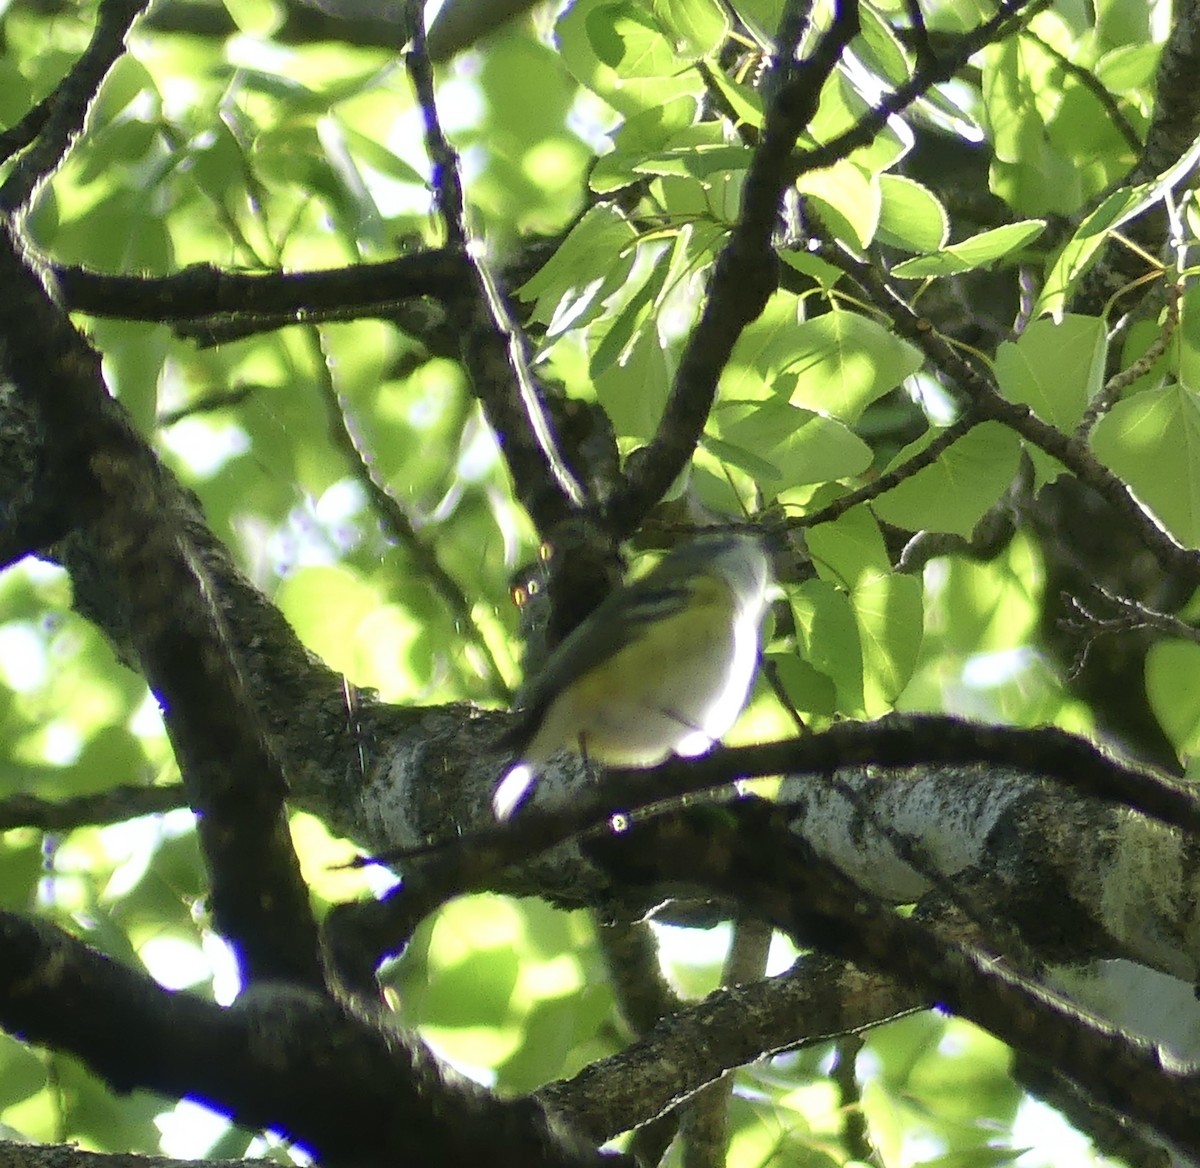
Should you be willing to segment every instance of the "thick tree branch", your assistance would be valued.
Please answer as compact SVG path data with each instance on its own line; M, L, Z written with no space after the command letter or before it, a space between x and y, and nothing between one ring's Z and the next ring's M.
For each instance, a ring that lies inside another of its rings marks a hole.
M13 238L0 238L0 280L7 291L0 308L4 363L17 391L45 426L59 506L70 530L88 542L127 615L140 666L161 703L191 804L195 808L213 883L213 908L220 928L237 946L246 978L270 976L319 987L324 981L317 932L291 843L283 803L286 781L275 757L267 747L198 550L169 508L169 494L152 454L130 426L121 408L104 392L98 357L71 326L19 255Z
M982 1025L1007 1043L1036 1058L1050 1062L1108 1106L1151 1125L1193 1154L1200 1149L1194 1119L1200 1101L1200 1072L1172 1062L1156 1045L1133 1039L974 949L946 942L919 919L902 917L877 902L789 833L781 813L764 802L749 800L731 806L728 820L680 816L654 821L629 833L594 840L589 850L626 880L686 880L733 896L743 908L788 931L800 944L811 944L890 974L919 993Z
M26 794L17 794L0 799L0 832L20 827L32 827L43 831L62 832L80 827L117 823L141 816L162 813L189 805L182 785L149 787L133 786L117 786L101 792L55 801Z
M816 954L804 958L785 975L715 991L701 1002L668 1014L651 1030L620 1053L590 1065L572 1078L539 1089L537 1096L580 1131L596 1141L612 1138L630 1125L660 1115L724 1073L761 1057L864 1029L926 1006L919 996L888 979L830 955Z
M654 903L601 881L568 854L542 855L566 841L606 828L615 808L634 817L654 805L730 785L737 778L765 775L808 775L820 790L833 790L826 776L864 766L895 770L921 766L953 784L955 767L984 764L1039 776L1083 796L1110 800L1186 832L1200 835L1200 801L1189 784L1117 761L1085 740L1053 728L1030 730L975 725L950 717L894 715L872 723L844 723L798 739L755 746L716 749L703 758L669 763L649 771L608 771L601 784L583 782L560 792L552 810L541 811L536 805L509 824L456 840L447 834L434 844L382 859L403 866L405 883L377 902L343 906L328 918L336 951L356 956L369 970L387 954L403 948L416 925L434 908L457 894L486 889L540 893L569 904L603 906L612 912L639 915ZM893 856L897 847L884 843Z
M225 271L206 264L192 266L172 276L103 275L81 268L61 265L51 268L68 308L104 317L173 323L250 317L258 330L335 319L356 319L371 315L389 317L397 304L426 295L444 301L463 294L471 271L460 250L449 247L427 250L381 262L320 271L250 273Z
M74 1145L0 1141L0 1167L5 1168L195 1168L196 1160L160 1156L132 1155L125 1153L98 1153L84 1150ZM206 1168L247 1168L252 1162L245 1160L205 1159Z
M622 1157L603 1157L548 1123L540 1106L530 1102L504 1103L440 1066L425 1048L389 1026L376 1025L325 996L286 986L263 984L227 1010L189 994L166 992L145 975L126 969L51 926L0 913L0 1024L14 1033L81 1057L117 1091L145 1088L173 1097L196 1096L250 1127L280 1127L328 1165L371 1168L383 1163L413 1163L450 1168L484 1162L511 1168L581 1168L585 1165L629 1165Z

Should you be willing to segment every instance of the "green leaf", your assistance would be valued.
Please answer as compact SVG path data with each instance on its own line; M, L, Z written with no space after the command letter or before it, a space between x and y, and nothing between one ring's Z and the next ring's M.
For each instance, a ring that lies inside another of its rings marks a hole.
M987 266L1021 248L1041 234L1045 226L1044 220L1023 220L985 231L944 248L935 255L925 256L903 261L891 269L892 276L908 278L951 275Z
M597 58L624 78L647 77L668 77L680 71L680 62L665 29L655 13L648 13L630 0L617 0L596 6L586 17L587 32Z
M1200 158L1200 138L1197 138L1185 153L1168 169L1149 182L1115 191L1102 202L1098 208L1085 218L1052 265L1034 310L1035 315L1047 314L1058 315L1092 263L1110 231L1114 231L1161 199Z
M805 483L815 483L858 475L870 465L873 456L870 448L840 422L794 406L777 399L753 404L733 404L719 409L716 415L722 437L767 459L778 469L775 481L760 481L759 485L769 493L776 493Z
M1110 92L1121 93L1150 86L1153 82L1161 53L1161 46L1157 44L1143 43L1123 45L1105 54L1096 63L1093 70L1096 77Z
M142 120L126 118L116 122L98 131L88 150L81 156L79 170L80 183L91 183L111 174L113 167L121 162L131 167L144 163L159 142L158 128Z
M22 74L15 59L5 56L0 62L0 125L7 129L20 120L34 100L29 82Z
M283 24L284 14L281 6L273 0L224 0L224 6L240 31L252 37L267 38Z
M622 114L630 116L664 105L686 93L698 98L703 93L704 83L696 70L682 68L670 42L651 15L629 0L578 0L565 9L555 28L563 62L576 78Z
M814 669L832 680L837 693L837 712L847 715L863 713L863 651L855 612L847 595L823 580L810 580L789 591L796 625L799 655Z
M13 1038L5 1034L0 1036L0 1106L6 1109L41 1090L46 1084L48 1077L47 1068L38 1054Z
M1153 38L1152 18L1154 12L1140 0L1108 0L1096 8L1096 44L1147 45Z
M1195 755L1200 749L1200 646L1190 641L1170 640L1155 642L1149 649L1144 663L1147 694L1152 710L1169 739L1181 754Z
M738 84L721 70L713 70L712 81L728 103L742 123L757 128L761 128L764 116L761 92L749 85Z
M708 182L715 176L748 170L753 154L747 146L735 144L683 145L671 152L647 155L634 166L635 174L674 175L688 175Z
M1000 498L1009 487L1016 472L1020 453L1020 441L1012 431L998 422L986 422L975 427L941 454L936 461L875 500L872 507L881 520L911 530L926 530L954 533L968 538L979 520ZM931 432L899 453L888 468L899 465L923 449L937 432Z
M657 260L647 270L643 269L641 283L629 296L627 302L620 310L594 351L591 363L591 371L593 380L615 363L624 359L633 340L640 328L646 327L657 336L653 321L647 323L650 313L658 299L668 278L671 266L667 258L667 249L660 245L649 249L652 255L657 252Z
M595 384L598 399L607 412L618 436L649 440L655 432L669 389L669 377L665 358L656 329L642 329L617 363L613 363L596 377Z
M613 149L597 160L588 178L590 188L599 193L606 193L628 184L637 173L636 168L650 153L661 151L676 139L679 134L693 125L696 119L697 104L692 96L682 96L628 117L613 136Z
M722 461L744 471L752 477L760 488L765 484L772 493L778 489L776 485L782 478L782 472L777 465L744 446L705 434L701 440L702 446Z
M898 85L908 80L911 71L910 56L889 24L872 4L862 4L859 8L862 41L856 41L853 47L863 58L868 67L880 73L893 85Z
M984 69L982 94L994 150L990 186L1016 210L1023 214L1071 213L1078 207L1081 191L1078 176L1068 159L1050 144L1047 124L1063 94L1062 67L1036 45L1015 36L993 45L983 52Z
M258 135L253 144L251 158L256 173L265 180L281 184L290 184L331 197L335 195L332 176L328 168L325 149L321 142L315 122L306 118L289 121Z
M923 583L918 577L888 571L866 575L852 592L852 600L860 628L864 668L864 702L868 716L874 716L891 708L911 677L916 664L923 634Z
M883 242L915 252L934 252L943 247L948 234L948 216L939 199L927 188L911 179L901 175L883 174L879 178L882 199L878 232L879 239Z
M865 574L889 571L891 563L877 520L867 506L860 504L833 521L807 530L805 540L819 577L846 589L852 589Z
M1190 390L1200 390L1200 290L1193 287L1188 290L1181 299L1179 306L1179 324L1172 338L1174 345L1168 347L1168 353L1173 347L1178 378L1181 384ZM1157 338L1162 327L1160 321L1150 321L1153 331L1152 335ZM1127 389L1125 397L1133 396Z
M623 285L636 260L636 249L630 246L638 236L627 220L605 205L593 209L584 216L538 272L517 291L525 301L534 301L532 319L551 326L551 336L568 326L583 327L602 312L605 298Z
M1107 338L1104 322L1098 318L1070 315L1057 322L1046 319L1033 322L1016 341L1001 344L997 354L995 372L1002 391L1009 400L1029 405L1041 419L1065 431L1073 430L1081 419L1087 404L1103 385L1107 352Z
M801 251L787 250L780 257L784 263L813 280L825 291L832 289L843 277L845 272L815 254Z
M736 344L730 361L721 376L720 389L722 397L728 400L742 400L769 396L767 388L779 380L785 367L795 357L795 339L801 326L798 321L802 303L794 294L780 290L771 297L762 313L743 330Z
M797 653L768 653L765 659L775 672L791 705L800 713L830 717L838 712L837 688L832 678L819 670Z
M393 152L377 139L349 128L343 130L347 144L363 162L381 174L400 182L426 188L428 184L426 179L416 168Z
M854 422L868 405L894 388L919 368L923 360L919 351L871 319L848 311L833 311L793 328L788 339L791 359L783 367L797 372L798 380L791 394L791 403L832 415L848 423Z
M353 676L357 675L358 656L362 648L358 634L360 624L381 608L381 598L377 591L349 569L339 566L313 566L299 569L283 581L276 598L280 610L309 646L334 668Z
M1189 547L1200 548L1200 400L1195 393L1175 384L1158 389L1148 390L1117 403L1092 431L1091 444L1097 456L1127 483L1141 501L1177 539Z
M798 190L815 204L821 219L834 234L856 249L865 248L873 239L879 222L881 199L880 188L868 171L848 160L840 160L831 166L801 176L795 184Z
M189 142L186 153L188 175L212 202L230 211L244 195L246 186L247 162L242 146L224 122L218 120L210 133Z
M159 105L159 94L152 75L140 61L128 53L117 59L105 77L95 101L90 104L89 118L94 126L107 126L133 102L148 93L152 95L155 111ZM139 116L146 117L148 111L144 105L139 105Z
M94 323L94 335L104 354L103 363L107 382L144 432L150 432L154 426L157 409L159 385L170 349L170 333L166 327L115 320L103 320Z
M140 271L147 275L169 272L173 259L171 241L162 218L140 192L119 190L86 210L77 218L63 221L55 241L55 257L58 262L76 262L105 271Z
M32 836L22 842L20 832L0 838L0 909L16 912L28 911L35 905L37 888L42 874L41 835ZM4 1040L0 1040L0 1106L5 1106L13 1101L10 1094L14 1088L9 1077L9 1070L3 1066L5 1055ZM6 759L6 769L12 771L11 763Z
M520 965L520 954L507 947L495 946L472 953L463 960L439 970L423 1001L423 1023L428 1026L439 1026L452 1028L495 1027L504 1017L515 986Z
M652 10L661 27L671 35L680 58L692 61L709 56L716 52L729 34L730 24L726 9L714 0L653 0Z

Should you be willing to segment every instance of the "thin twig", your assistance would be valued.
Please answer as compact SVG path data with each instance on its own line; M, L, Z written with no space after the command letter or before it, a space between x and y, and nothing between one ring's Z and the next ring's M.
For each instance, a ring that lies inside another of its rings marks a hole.
M199 395L187 404L171 410L165 410L159 413L156 419L156 425L162 428L168 428L188 418L229 408L239 405L255 393L263 391L268 387L260 385L242 383L226 389L214 389Z
M123 53L125 39L136 18L147 5L148 0L101 0L92 38L80 58L43 104L46 108L44 115L27 115L22 124L22 135L28 135L36 126L37 140L31 139L27 152L17 163L0 189L0 211L11 212L25 205L39 185L61 164L76 135L82 130L88 113L108 72Z
M822 144L797 156L792 171L792 178L826 168L847 157L856 149L870 143L891 117L901 112L920 98L935 85L948 80L976 53L986 46L1007 36L1013 23L1030 19L1037 13L1049 7L1053 0L1016 0L1012 3L1002 5L994 16L956 40L952 51L930 59L926 66L919 67L910 80L886 95L853 126Z
M1120 596L1107 589L1096 585L1093 592L1116 611L1117 616L1101 616L1095 607L1074 596L1068 598L1070 605L1078 615L1079 620L1063 622L1070 627L1093 635L1127 633L1152 629L1173 637L1200 644L1200 629L1184 621L1176 615L1158 610L1127 597Z
M456 304L464 330L461 344L463 361L494 431L502 437L503 449L519 496L542 534L587 502L587 495L559 451L542 391L531 371L525 339L511 318L495 278L483 260L482 247L471 237L457 158L442 129L437 111L432 70L426 53L421 0L408 0L409 25L414 29L412 50L405 55L405 64L423 114L426 146L432 166L434 200L451 246L461 251L471 272L471 291Z
M1089 404L1075 432L1075 437L1081 441L1086 440L1097 423L1119 401L1123 391L1149 372L1165 351L1178 326L1180 318L1179 306L1182 290L1181 282L1173 281L1167 285L1166 315L1158 334L1145 353L1127 368L1110 378Z
M826 243L818 247L818 253L849 272L870 295L874 303L889 315L897 334L915 343L966 397L976 421L990 419L1005 424L1032 445L1052 456L1106 500L1134 528L1142 542L1163 568L1200 582L1200 554L1179 544L1168 532L1149 517L1121 479L1101 463L1081 440L1063 433L1037 417L1028 406L1005 400L990 376L973 366L871 266Z
M861 487L846 493L825 506L787 521L788 526L794 528L814 527L833 521L857 505L877 498L933 463L949 448L983 420L968 410L955 422L941 430L926 447L909 458Z
M419 534L406 511L377 475L372 459L354 434L344 400L337 390L316 330L306 330L319 388L329 424L329 436L345 459L353 476L363 489L371 506L387 533L408 552L422 575L445 605L459 630L477 649L483 662L486 678L494 696L506 701L511 698L511 692L484 633L475 618L470 600L464 590L443 566L430 542Z

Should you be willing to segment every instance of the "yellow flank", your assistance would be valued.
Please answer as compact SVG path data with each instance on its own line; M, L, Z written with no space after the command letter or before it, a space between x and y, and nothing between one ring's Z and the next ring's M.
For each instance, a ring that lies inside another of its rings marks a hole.
M726 583L717 577L696 580L689 600L675 614L654 619L633 642L576 680L552 703L537 739L537 753L568 747L607 765L651 765L671 753L671 743L691 730L703 730L704 713L723 684L733 650L732 622L735 597Z
M583 709L610 701L615 690L632 701L640 695L649 699L664 689L664 679L673 678L695 667L694 657L707 655L696 652L712 645L715 640L729 638L734 598L730 588L721 578L704 577L697 581L686 604L674 615L659 618L631 643L570 686L578 706Z

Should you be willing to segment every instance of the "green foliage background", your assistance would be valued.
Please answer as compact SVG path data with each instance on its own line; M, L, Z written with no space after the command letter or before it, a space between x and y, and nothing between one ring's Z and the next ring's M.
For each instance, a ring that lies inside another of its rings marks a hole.
M533 534L456 362L376 320L287 329L206 349L155 325L87 319L111 387L203 502L210 521L316 654L392 702L503 701L520 676L508 573L533 551ZM626 451L651 438L716 251L733 223L752 148L697 110L713 100L699 64L749 128L761 126L762 93L715 64L730 25L717 0L577 0L543 44L549 13L492 41L440 73L440 111L461 156L474 225L502 267L531 235L560 238L549 259L515 290L538 334L542 373L606 407ZM161 276L202 261L236 269L309 269L356 264L439 243L416 104L394 49L275 41L285 12L269 0L230 0L228 37L137 29L67 163L39 196L28 227L55 263ZM953 277L993 269L1011 289L1019 264L1037 272L1044 308L1065 305L1093 249L1154 190L1120 186L1135 153L1080 71L1104 85L1135 134L1146 130L1164 6L1135 0L1090 5L1057 0L905 116L922 133L991 147L987 186L1007 206L1004 223L977 223L905 170L913 133L898 120L833 166L801 178L808 214L852 251L884 247L892 276L916 301ZM946 556L916 575L896 572L893 529L968 535L1008 492L1025 454L1045 481L1061 469L1001 423L982 424L898 488L807 533L816 577L784 586L791 620L777 621L767 657L808 726L898 709L950 711L1006 723L1092 730L1092 715L1035 650L1044 576L1037 540L1021 533L989 564ZM918 452L958 410L885 317L853 296L829 261L803 248L785 255L794 278L740 340L685 489L704 507L803 516ZM524 1092L623 1045L590 918L484 896L452 904L429 921L391 976L400 1014L449 1057L506 1093ZM76 796L121 782L166 783L177 777L152 699L85 620L70 611L69 584L57 570L29 563L0 577L0 795ZM0 904L41 913L169 983L229 997L229 962L207 922L202 869L185 811L157 819L54 836L11 829L0 843ZM986 1164L1015 1157L1022 1098L1001 1045L967 1025L931 1013L870 1034L860 1066L868 1128L885 1163ZM1091 448L1187 547L1200 546L1196 294L1187 293L1173 342L1092 431ZM73 1061L0 1038L0 1116L14 1133L101 1149L159 1150L162 1099L112 1097ZM739 1072L730 1165L843 1163L843 1115L823 1045ZM1110 360L1103 319L1046 315L984 354L1006 396L1064 432L1077 426ZM56 85L87 42L95 6L4 8L0 122L10 126ZM914 68L900 2L863 4L856 73L843 69L826 89L810 139L828 142L864 115L878 82L897 84ZM363 452L471 602L475 629L462 628L405 546L385 539L333 429L343 411ZM1173 744L1187 754L1200 733L1193 644L1162 642L1147 659L1148 696ZM335 869L353 851L302 815L294 832L315 895L325 904L367 892L369 876ZM716 985L721 934L704 945L674 945L676 978L693 994ZM986 2L938 0L922 6L931 34L961 32L993 14ZM733 739L788 734L791 720L764 685ZM1050 1125L1027 1163L1087 1163L1095 1154ZM738 0L744 18L769 31L779 15L774 0ZM1151 325L1127 333L1118 362L1126 367L1151 344ZM264 1139L229 1131L211 1151L236 1156ZM165 1146L195 1153L210 1135L191 1127ZM245 394L222 408L190 409L230 388Z

